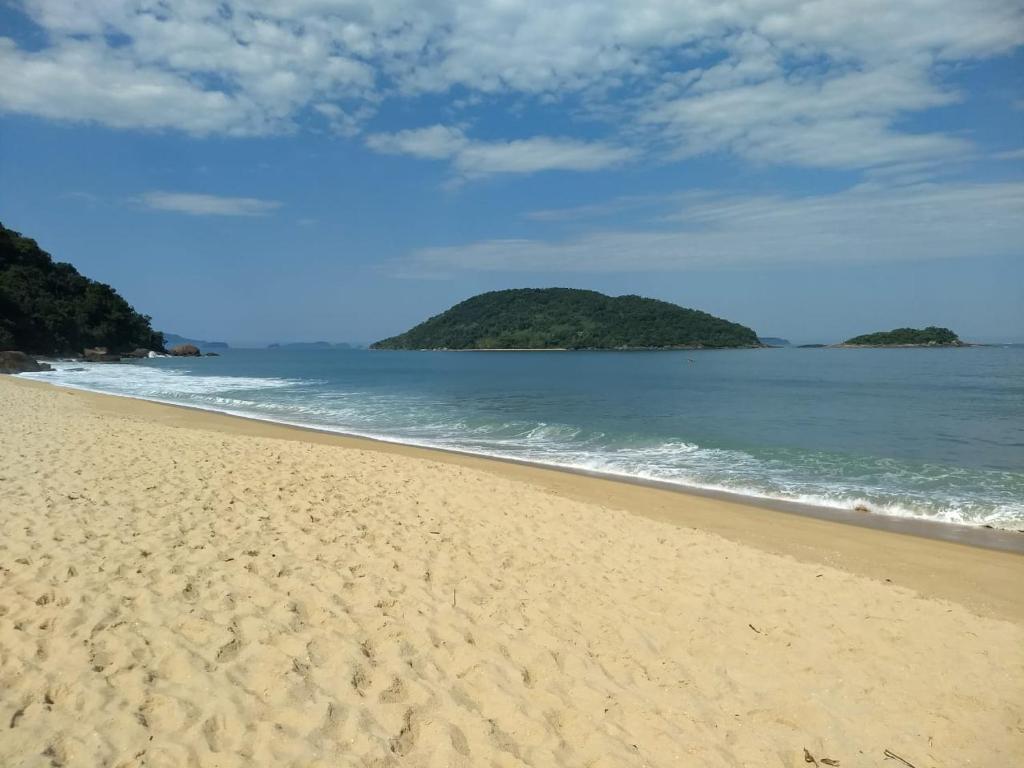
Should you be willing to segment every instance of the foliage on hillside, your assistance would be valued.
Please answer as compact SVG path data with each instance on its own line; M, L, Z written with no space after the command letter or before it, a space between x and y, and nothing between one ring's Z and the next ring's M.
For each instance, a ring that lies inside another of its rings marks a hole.
M106 346L112 351L129 351L137 348L163 350L163 336L150 327L150 317L138 314L112 287L83 277L71 264L56 262L32 240L0 225L0 349L16 349L36 354L80 353L86 347Z
M562 288L512 289L481 294L462 302L402 334L376 343L374 349L581 349L731 347L759 346L756 334L750 329L697 310L686 309L667 302L634 296L611 297L592 291Z
M845 341L846 345L882 346L899 345L958 345L962 343L956 333L946 328L930 326L923 329L905 328L900 328L885 332L878 332L858 336Z

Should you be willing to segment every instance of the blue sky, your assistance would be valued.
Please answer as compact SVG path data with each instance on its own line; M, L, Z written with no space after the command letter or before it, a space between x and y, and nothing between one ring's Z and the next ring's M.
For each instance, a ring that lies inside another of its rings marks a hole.
M726 4L704 0L562 3L507 0L477 3L329 0L158 3L147 0L27 0L0 7L0 219L92 277L111 283L164 331L233 341L370 340L389 335L480 291L506 287L565 285L652 296L703 309L795 341L829 341L866 331L905 325L946 324L970 339L1024 339L1024 11L1017 0L740 0Z

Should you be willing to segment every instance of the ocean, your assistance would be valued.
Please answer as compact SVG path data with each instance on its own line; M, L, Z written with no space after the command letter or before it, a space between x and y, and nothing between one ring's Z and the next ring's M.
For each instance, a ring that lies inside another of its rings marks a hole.
M219 357L153 359L114 364L55 363L55 371L24 376L63 385L404 443L528 461L844 509L864 505L873 513L1010 529L1024 529L1024 347L975 347L962 349L783 349L665 352L392 352L359 350L229 349Z

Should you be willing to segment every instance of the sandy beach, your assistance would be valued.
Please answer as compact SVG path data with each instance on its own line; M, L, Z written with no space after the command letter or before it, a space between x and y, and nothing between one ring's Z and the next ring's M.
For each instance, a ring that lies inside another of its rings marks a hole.
M818 766L916 768L1018 765L1024 756L1024 556L766 510L743 504L482 459L375 443L0 377L0 766Z

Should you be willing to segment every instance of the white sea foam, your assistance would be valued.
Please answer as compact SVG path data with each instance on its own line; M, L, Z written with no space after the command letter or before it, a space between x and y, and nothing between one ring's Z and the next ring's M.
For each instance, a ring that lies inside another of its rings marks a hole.
M65 386L199 408L262 420L394 442L632 478L658 481L686 487L849 510L862 505L877 514L1019 529L1024 523L1024 500L998 495L1005 484L994 480L995 488L983 502L975 496L933 491L927 482L949 484L961 470L947 467L916 467L916 475L894 460L878 459L860 471L832 457L803 453L789 460L758 457L744 451L706 447L680 440L652 441L638 436L631 444L614 443L603 432L570 425L519 421L473 423L410 397L351 391L317 391L313 380L266 377L195 375L190 370L133 364L87 364L58 362L53 372L22 375ZM982 483L986 474L975 472L968 480L975 485ZM931 472L923 486L921 472Z
M161 368L145 365L109 363L86 363L57 361L50 365L55 369L51 372L29 373L23 376L64 386L143 397L186 397L196 395L213 394L241 390L260 390L302 385L309 382L276 378L225 376L197 376L186 370Z

